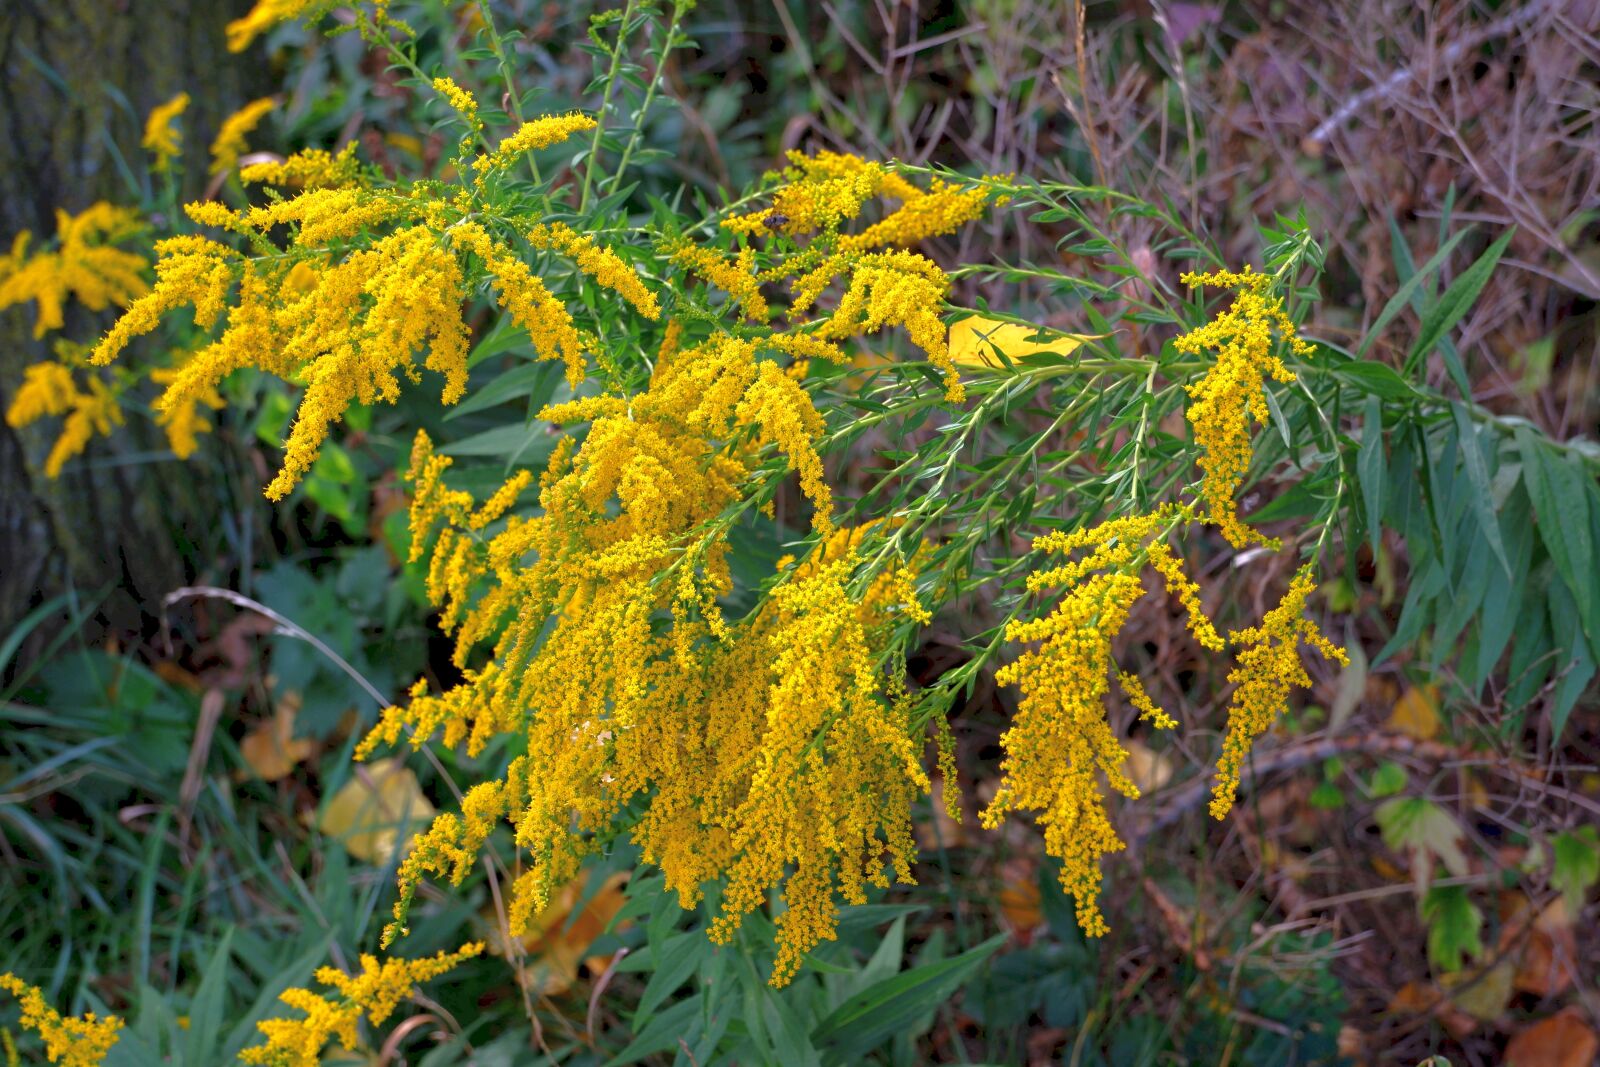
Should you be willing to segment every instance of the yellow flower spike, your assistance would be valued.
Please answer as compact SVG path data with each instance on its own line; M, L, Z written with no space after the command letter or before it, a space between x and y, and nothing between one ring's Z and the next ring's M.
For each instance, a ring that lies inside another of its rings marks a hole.
M462 222L449 231L454 244L477 255L495 279L498 301L510 314L513 320L527 331L542 360L561 359L566 365L568 382L575 388L586 376L585 354L587 347L564 304L551 294L544 282L508 250L496 242L478 223Z
M1342 665L1349 663L1345 650L1331 643L1304 613L1307 599L1316 590L1309 565L1297 572L1279 605L1269 611L1260 625L1230 634L1230 642L1239 649L1237 665L1227 680L1236 687L1228 708L1228 727L1210 806L1211 815L1220 820L1231 810L1240 778L1240 770L1254 741L1286 710L1290 689L1312 685L1300 658L1301 641L1316 649L1324 658Z
M965 400L965 391L952 360L941 314L950 284L947 275L930 260L911 252L889 252L861 255L850 262L850 281L834 312L818 332L819 336L838 339L870 333L889 327L904 327L912 343L924 352L929 362L944 375L947 399L953 404Z
M493 153L481 156L474 162L474 168L482 174L506 168L527 152L553 146L578 133L593 130L597 125L596 119L574 112L562 115L542 116L525 123L516 131L499 143Z
M358 1026L364 1017L371 1026L380 1026L392 1015L402 1000L412 995L416 985L429 980L482 953L483 943L470 943L453 953L441 952L432 957L414 960L386 959L381 962L372 955L361 956L359 973L352 975L328 966L316 971L316 981L335 990L334 996L291 987L278 997L283 1004L304 1014L301 1019L275 1019L258 1022L257 1029L267 1040L240 1053L240 1062L267 1067L316 1067L327 1044L335 1038L349 1048L359 1044Z
M1046 851L1061 861L1060 881L1064 890L1075 898L1078 922L1087 936L1103 935L1108 928L1098 905L1101 857L1126 847L1110 823L1098 778L1103 774L1111 789L1133 799L1139 792L1122 768L1128 754L1110 729L1104 704L1112 664L1111 643L1144 590L1139 577L1124 573L1090 575L1066 593L1048 617L1008 624L1007 640L1041 643L996 673L997 684L1018 686L1023 694L1011 726L1002 736L1004 776L997 794L979 817L985 828L995 828L1008 811L1032 811L1044 834Z
M982 186L963 188L936 179L930 190L905 200L901 207L859 233L842 236L839 248L846 250L864 250L890 245L909 247L929 238L948 234L982 215L990 199L989 189Z
M187 92L180 92L166 102L152 109L146 121L142 146L155 156L154 169L161 173L169 169L170 161L180 154L182 137L173 124L186 109L191 101Z
M22 1010L21 1025L37 1033L44 1043L48 1060L63 1067L97 1067L117 1042L122 1020L113 1016L101 1018L91 1012L81 1017L65 1017L49 1006L40 990L25 983L10 973L0 974L0 987L20 1000Z
M731 262L718 251L685 242L672 249L669 259L672 263L687 269L728 294L739 307L744 318L753 323L765 323L770 316L770 306L760 291L759 282L753 271L754 253L750 248L742 249Z
M210 148L211 158L210 173L215 175L230 172L247 149L246 138L273 109L277 102L276 97L264 97L250 102L226 118L223 122Z
M303 15L325 4L326 0L258 0L251 10L241 18L230 22L226 28L227 47L230 52L241 52L259 36L281 23Z
M112 246L136 233L142 227L135 212L99 201L76 216L57 210L57 248L28 255L32 235L25 230L16 236L9 255L0 261L0 309L32 300L36 305L35 339L62 327L64 307L70 297L94 312L115 304L125 306L148 290L143 274L149 263L142 256Z
M102 380L90 377L86 391L78 389L70 369L60 363L45 362L29 366L6 414L7 425L19 428L46 417L64 416L61 431L46 458L44 468L46 478L58 478L66 462L82 453L95 434L109 435L114 427L122 424L122 413L115 394Z
M596 244L592 237L577 233L561 223L537 224L526 234L533 248L558 250L570 257L582 272L594 278L599 285L620 295L641 314L652 320L659 319L660 304L634 270L612 251Z
M1152 701L1137 675L1122 671L1118 676L1119 683L1132 706L1140 712L1140 719L1150 722L1157 729L1175 729L1178 725L1177 721Z
M452 108L457 111L467 122L475 130L479 124L477 119L478 103L474 95L469 91L461 87L451 78L447 76L433 78L432 87L445 98Z
M307 189L346 187L357 183L360 175L359 164L355 157L355 142L351 141L336 154L320 149L305 149L290 156L282 162L263 162L241 167L240 177L243 182Z
M813 405L809 394L774 363L761 363L756 379L752 381L736 411L738 421L759 426L761 444L774 443L788 458L790 467L798 473L802 491L815 507L813 521L816 532L825 537L833 532L831 490L825 481L822 462L813 445L826 428L823 419Z
M1204 451L1198 462L1204 475L1202 494L1210 520L1218 525L1225 538L1238 549L1256 542L1276 550L1278 544L1240 521L1234 499L1252 461L1250 422L1263 424L1270 418L1265 399L1265 376L1286 384L1296 380L1294 373L1273 353L1274 330L1295 355L1309 356L1313 348L1299 338L1279 299L1271 294L1271 276L1257 274L1247 267L1245 271L1182 275L1186 285L1227 287L1237 291L1232 305L1208 323L1176 339L1176 350L1187 355L1213 350L1216 361L1200 381L1186 388L1192 400L1187 413L1196 444Z

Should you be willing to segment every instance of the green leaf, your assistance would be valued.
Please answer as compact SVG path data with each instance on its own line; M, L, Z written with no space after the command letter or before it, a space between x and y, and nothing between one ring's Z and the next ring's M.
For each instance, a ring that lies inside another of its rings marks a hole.
M1385 457L1382 436L1382 400L1376 395L1367 397L1357 468L1365 505L1370 545L1375 556L1379 548L1382 526L1382 502L1385 498Z
M191 1006L185 1062L195 1064L215 1062L216 1045L223 1019L229 971L231 966L231 945L235 930L231 925L226 929L205 969Z
M704 956L711 952L711 943L700 930L675 935L659 945L652 947L654 970L638 1003L632 1022L635 1031L643 1030L652 1014L665 998L677 990L700 966Z
M1402 791L1408 782L1408 774L1401 765L1392 761L1384 761L1374 772L1368 784L1368 791L1371 796L1376 797L1392 796Z
M1385 364L1373 361L1353 361L1336 366L1332 373L1369 395L1375 395L1385 399L1404 399L1417 397L1417 391L1401 374Z
M1543 446L1530 428L1518 424L1514 433L1541 540L1545 544L1557 573L1572 594L1585 629L1593 634L1597 606L1590 595L1594 574L1594 549L1589 522L1587 498L1593 490L1576 462L1564 462Z
M1413 295L1426 277L1434 273L1458 243L1473 230L1469 226L1449 238L1420 270L1412 274L1395 292L1371 326L1356 353L1358 359L1365 354L1384 329L1412 300Z
M679 1048L679 1040L693 1040L698 1035L702 1006L700 997L687 998L669 1007L658 1015L619 1053L606 1063L606 1067L633 1063L652 1055Z
M1435 967L1445 972L1460 971L1467 956L1482 956L1483 948L1480 934L1483 923L1483 914L1470 900L1465 886L1435 886L1424 896L1421 907L1422 918L1428 927L1428 951L1430 960Z
M1588 891L1600 880L1600 832L1593 825L1556 835L1552 840L1553 866L1550 881L1551 886L1563 894L1567 914L1575 919L1581 911Z
M1507 230L1470 266L1450 285L1424 318L1416 341L1404 364L1407 374L1413 373L1421 360L1435 348L1451 328L1465 316L1486 284L1515 232L1514 228Z
M1469 502L1477 518L1479 526L1505 573L1510 574L1511 570L1494 506L1487 466L1484 459L1480 437L1472 423L1464 405L1453 401L1451 407L1459 435L1460 449L1472 491Z
M1307 801L1312 808L1319 810L1333 810L1343 807L1345 803L1345 795L1342 789L1332 782L1326 781L1318 784L1308 796Z
M1412 858L1414 874L1425 876L1431 873L1435 857L1453 874L1464 877L1469 867L1460 846L1462 831L1454 817L1431 801L1421 797L1399 797L1379 805L1374 814L1386 845L1394 851L1409 853Z
M888 1038L926 1013L930 1004L942 1003L955 993L1006 940L1006 935L998 935L966 953L909 970L885 980L849 998L817 1026L812 1035L814 1043L825 1046L846 1062L860 1062L863 1056Z

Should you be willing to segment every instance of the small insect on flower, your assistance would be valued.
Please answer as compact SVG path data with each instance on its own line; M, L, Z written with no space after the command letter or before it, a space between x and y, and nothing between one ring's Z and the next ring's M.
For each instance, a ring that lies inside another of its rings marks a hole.
M767 214L763 221L763 225L770 230L779 230L783 227L789 224L790 220L788 216L775 210Z

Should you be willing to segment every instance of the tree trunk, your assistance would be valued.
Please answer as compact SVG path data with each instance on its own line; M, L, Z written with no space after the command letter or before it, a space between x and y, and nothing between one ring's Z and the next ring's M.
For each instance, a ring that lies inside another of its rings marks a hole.
M147 157L140 146L144 119L152 107L185 90L193 101L183 117L186 195L196 194L206 174L207 147L221 119L257 92L266 73L259 56L228 54L223 27L250 7L248 0L5 0L0 3L0 243L9 248L13 234L28 228L39 242L54 233L56 208L76 213L99 199L136 205L146 179ZM34 606L53 595L74 590L87 603L103 592L98 621L116 631L135 630L164 592L184 583L191 566L179 546L210 541L196 535L214 521L199 513L192 481L137 415L108 439L100 438L56 480L45 479L40 466L57 423L15 431L0 422L0 640ZM49 355L48 342L32 339L32 305L0 311L0 411L6 406L27 365ZM69 308L64 336L90 342L109 325L110 315L94 316Z

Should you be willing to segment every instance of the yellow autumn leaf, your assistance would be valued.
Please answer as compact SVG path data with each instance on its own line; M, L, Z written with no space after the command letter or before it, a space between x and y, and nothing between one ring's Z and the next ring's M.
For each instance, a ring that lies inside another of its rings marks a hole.
M604 931L626 902L623 888L630 874L625 871L613 872L574 915L587 886L587 870L552 895L549 905L532 920L526 933L520 938L522 950L527 953L525 980L529 989L545 995L556 995L566 991L576 979L579 965L585 962L588 948ZM488 939L492 950L509 958L508 945L497 914L485 915L495 933ZM591 969L605 966L598 959L590 962Z
M1031 355L1047 352L1065 356L1093 337L1085 335L1066 334L1036 326L1002 322L981 316L971 316L953 324L949 332L949 350L952 361L962 365L995 368L1002 368L1006 364L994 353L997 348L1012 360ZM1033 341L1028 339L1042 334L1047 336L1047 341Z
M1172 758L1167 752L1154 750L1136 739L1130 739L1123 743L1128 755L1124 768L1141 793L1150 793L1162 788L1173 778L1174 770Z
M271 719L251 729L240 742L240 752L247 765L256 776L266 781L276 781L289 775L297 764L307 758L316 748L310 739L294 737L294 725L301 698L291 691L277 704Z
M398 759L387 758L356 766L354 775L334 796L324 808L318 824L322 832L340 841L351 855L375 864L389 864L418 831L432 821L437 811L422 792L415 774Z
M1438 710L1438 692L1436 686L1409 687L1395 704L1387 724L1390 729L1418 740L1430 740L1438 735L1441 725Z

